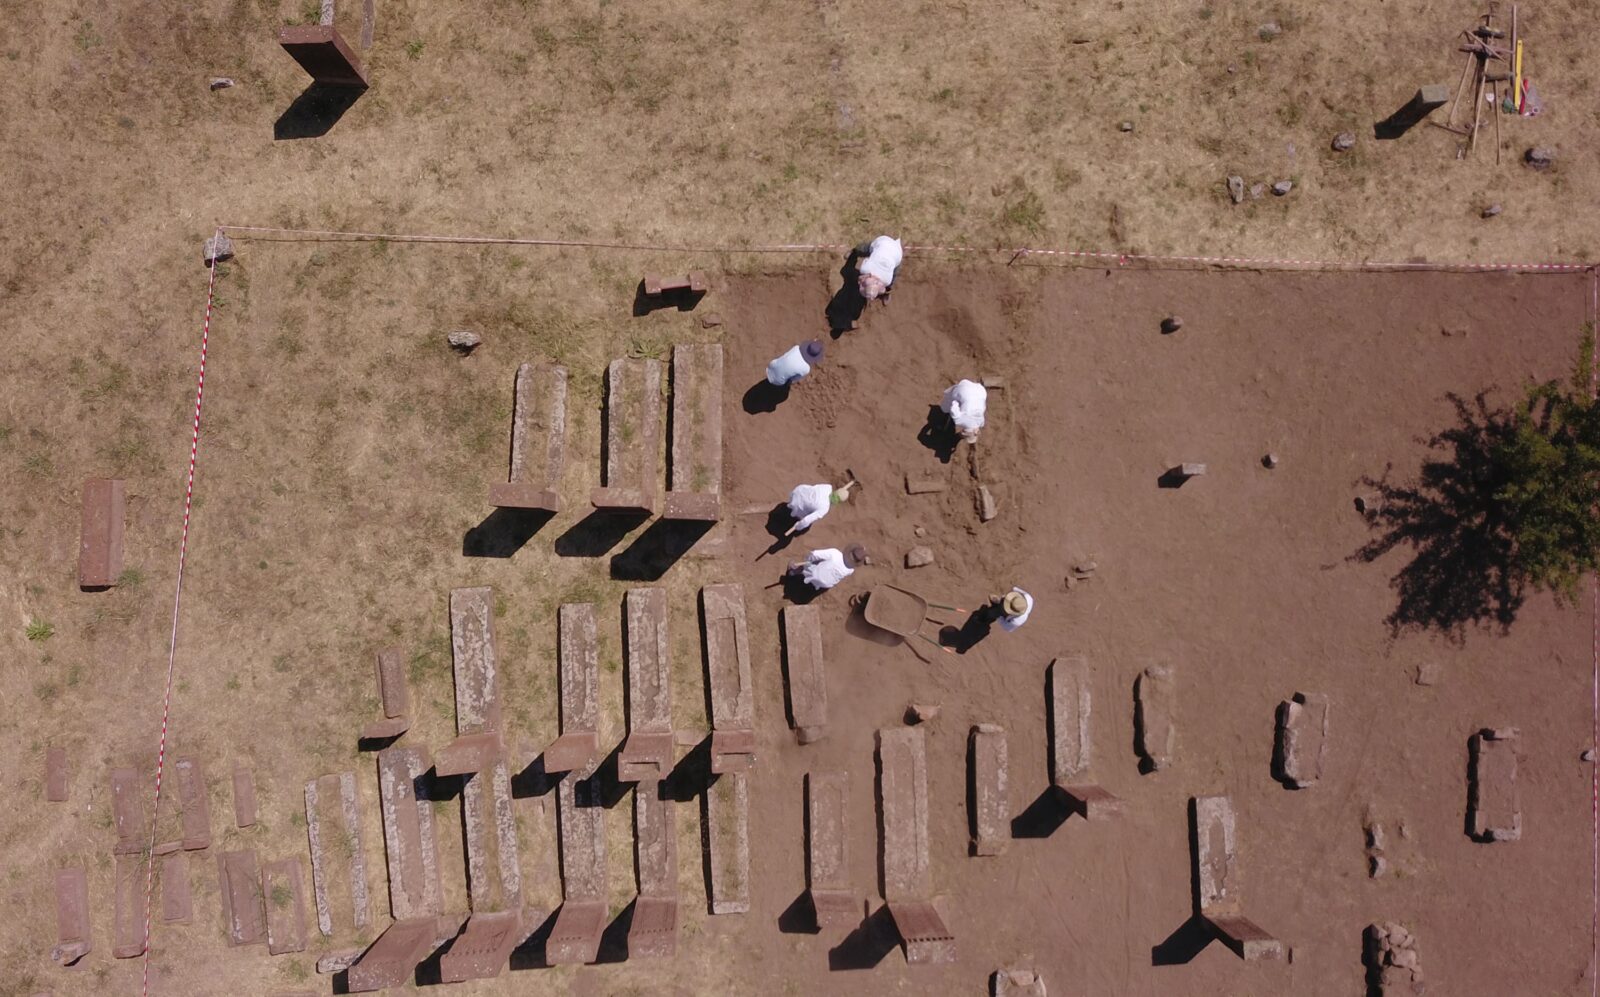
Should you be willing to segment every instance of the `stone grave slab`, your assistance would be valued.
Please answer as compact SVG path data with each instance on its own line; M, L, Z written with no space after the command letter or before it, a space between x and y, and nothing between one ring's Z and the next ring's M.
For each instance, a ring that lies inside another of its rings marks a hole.
M464 930L440 959L441 980L447 983L496 977L507 967L512 952L530 933L521 908L486 913L474 912L467 922Z
M597 630L593 605L588 603L562 604L558 612L559 643L560 735L543 753L546 772L556 773L585 768L599 755L598 718L599 711Z
M1285 954L1283 944L1242 914L1216 914L1207 917L1215 935L1221 941L1240 958L1249 961L1270 958L1283 958Z
M1281 703L1277 710L1273 765L1273 776L1290 788L1302 788L1314 784L1322 775L1327 735L1328 699L1324 695L1296 693L1292 698Z
M664 778L672 766L672 715L670 661L667 628L667 602L665 590L658 588L629 589L625 596L627 659L627 718L629 735L619 757L619 780L640 781Z
M47 802L65 802L68 797L68 776L66 752L63 747L53 746L46 749L45 760L45 798Z
M312 868L313 895L319 929L323 935L333 935L336 924L359 928L370 924L370 905L364 857L364 844L355 776L351 771L309 780L305 788L306 816Z
M723 350L720 344L679 344L674 346L672 368L672 427L670 445L670 484L663 513L666 519L715 522L721 518L721 492L723 456L722 413Z
M232 778L236 827L243 828L253 826L257 818L257 802L253 775L249 769L235 765Z
M972 726L969 735L973 807L971 852L977 856L998 856L1005 851L1010 838L1010 816L1008 800L1008 765L1006 731L997 724L983 723Z
M658 502L659 454L661 399L661 364L655 359L616 359L608 367L606 403L606 443L603 486L593 490L590 501L597 510L647 514L654 514Z
M781 615L791 715L797 739L802 744L811 743L825 736L827 729L827 702L820 611L816 605L792 605L784 607Z
M489 504L502 508L541 510L554 513L561 510L560 488L564 461L566 425L567 374L566 367L543 363L524 362L519 367L515 376L510 465L508 483L490 485Z
M500 733L497 729L461 735L439 750L434 759L435 772L439 776L469 775L487 771L504 759L505 749Z
M705 791L710 878L710 909L712 914L748 913L750 907L749 868L749 833L748 822L749 790L747 772L735 771L719 777Z
M144 784L137 770L125 767L112 770L111 777L113 823L118 837L113 849L114 854L132 854L142 852L148 843L145 839L148 829L145 823Z
M1088 769L1091 758L1090 722L1091 704L1087 659L1081 655L1054 659L1047 669L1047 683L1050 688L1049 724L1051 732L1051 784L1061 787L1073 781Z
M645 958L668 958L675 954L678 930L679 906L677 897L640 896L636 899L632 920L629 926L627 940L628 957L632 959Z
M218 857L219 879L224 925L231 945L237 946L262 942L266 935L266 922L260 868L254 850L223 851Z
M211 827L208 792L202 765L198 759L191 757L179 757L174 764L182 831L182 847L186 850L197 850L209 847L211 840Z
M262 889L266 912L266 934L269 952L274 955L305 951L307 940L302 864L298 856L267 863L262 869Z
M432 766L425 749L391 746L378 753L379 784L392 914L398 922L425 917L435 918L442 913L442 900L431 802L417 792L417 782Z
M426 916L394 921L347 972L347 985L350 992L367 992L404 985L412 981L417 965L435 950L438 944L439 923L437 917Z
M565 900L557 914L555 923L546 942L546 961L552 965L580 965L595 962L608 916L607 906L603 899L576 900Z
M500 687L493 626L493 589L488 587L453 589L450 594L451 633L457 733L465 735L501 729Z
M92 932L86 871L81 867L56 869L54 876L54 885L57 928L57 943L51 951L51 959L62 966L70 966L92 950Z
M882 809L882 853L885 899L891 902L927 900L932 894L929 860L928 809L925 736L920 726L879 729L877 751L880 805Z
M506 762L502 759L468 779L462 791L463 817L470 901L473 914L520 909L523 900L519 853L513 809L511 779Z
M290 26L281 29L278 36L279 44L312 78L316 84L364 89L368 86L367 76L358 57L335 28L331 25L316 25Z
M1136 741L1145 771L1157 771L1170 764L1175 746L1175 732L1176 692L1175 677L1171 669L1163 666L1152 666L1144 670L1136 681Z
M1517 777L1516 747L1521 733L1515 728L1485 729L1473 733L1469 741L1469 791L1468 810L1472 837L1481 842L1520 840L1522 825Z
M862 897L850 885L847 824L848 800L848 773L841 771L810 771L805 778L806 809L806 835L808 855L808 890L819 928L859 922L862 916Z
M185 852L179 851L167 855L162 858L160 878L161 900L161 918L163 922L187 924L192 920L192 888L189 858Z
M1229 798L1222 796L1202 796L1193 799L1193 824L1195 848L1193 856L1198 893L1195 905L1202 914L1229 913L1238 911L1239 900L1235 875L1236 846L1235 839L1235 815Z
M603 807L598 788L591 777L569 772L557 785L558 827L563 894L565 901L582 900L604 901L606 897L606 848Z
M82 501L79 570L79 586L84 589L99 589L114 586L122 572L125 523L125 483L122 479L91 478L84 482Z
M887 906L900 938L907 963L913 965L953 963L956 958L955 939L932 902L927 900L891 900Z

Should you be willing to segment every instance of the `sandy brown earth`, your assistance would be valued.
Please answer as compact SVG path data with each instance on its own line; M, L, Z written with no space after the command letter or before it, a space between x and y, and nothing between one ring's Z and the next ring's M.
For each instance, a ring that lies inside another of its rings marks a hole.
M287 0L101 5L73 2L6 8L0 50L0 334L9 358L0 373L0 735L13 806L0 815L0 994L131 992L137 968L110 960L109 767L150 762L166 656L200 309L199 243L219 222L394 231L488 232L669 243L847 242L886 229L917 243L1354 259L1593 259L1595 88L1582 0L1522 5L1544 117L1504 122L1503 161L1454 159L1455 138L1433 128L1379 144L1368 129L1421 83L1457 79L1453 38L1474 12L1440 0L1345 5L1151 3L1072 13L1047 5L822 0L811 4L491 0L468 9L380 0L370 89L321 138L293 138L305 77L271 41L278 26L315 19L316 5ZM934 668L970 682L1002 647L1034 647L1033 660L992 670L995 695L947 696L934 732L939 871L967 962L950 984L964 992L1026 942L1056 988L1118 989L1113 948L1015 930L1033 914L977 919L1002 886L964 883L1083 840L1082 877L1126 838L1132 873L1120 945L1136 992L1207 992L1206 972L1241 972L1213 947L1186 968L1151 969L1148 950L1183 920L1182 798L1231 788L1243 814L1246 882L1295 883L1294 827L1325 836L1347 888L1381 898L1328 925L1312 920L1318 890L1249 891L1257 918L1296 947L1295 988L1353 985L1358 925L1415 904L1425 958L1451 993L1506 992L1495 973L1560 993L1583 968L1588 819L1582 804L1587 619L1534 597L1505 636L1468 627L1461 647L1426 631L1390 639L1402 549L1371 566L1348 558L1375 535L1348 507L1364 474L1411 480L1425 437L1455 423L1446 390L1508 402L1524 377L1559 375L1575 343L1581 287L1548 279L1115 275L1124 304L1039 267L957 272L915 253L894 306L836 348L832 366L775 413L731 423L729 485L739 503L772 502L795 481L765 457L809 419L875 445L858 453L814 436L788 462L810 477L852 466L871 476L862 505L838 513L815 538L848 529L898 558L909 521L936 533L941 564L912 576L966 602L1006 577L1034 578L1042 610L1025 632ZM531 758L555 728L554 608L566 600L602 602L604 740L622 736L613 555L551 556L580 515L564 514L506 559L518 539L482 526L484 485L502 475L512 372L523 358L550 356L573 369L572 453L563 492L577 506L598 476L600 372L614 355L667 355L673 341L725 340L733 406L771 353L818 329L832 260L252 242L220 279L199 489L174 693L174 750L207 759L218 843L275 857L303 850L302 780L355 768L375 827L370 764L350 735L376 713L369 655L384 643L405 647L419 708L413 737L437 746L453 732L445 593L454 585L495 585L511 717ZM963 860L957 757L968 709L1003 703L1021 804L1042 784L1040 668L1059 645L1083 648L1105 669L1098 752L1133 812L1105 849L1079 821L994 861ZM797 993L835 940L775 933L773 922L799 891L798 773L775 726L757 792L758 839L780 850L758 879L758 910L735 926L685 907L684 942L669 985L687 993L747 990L751 972ZM1180 634L1225 668L1294 667L1345 645L1379 677L1333 694L1335 732L1353 733L1345 697L1409 721L1373 723L1369 770L1340 739L1326 786L1288 795L1267 780L1271 705L1319 676L1284 678L1252 699L1198 683ZM960 486L915 507L894 488L900 464L932 460L913 440L930 402L973 358L1011 380L983 448L1004 511L977 534ZM210 871L196 877L196 923L156 933L156 993L251 993L318 985L311 954L275 959L225 950ZM1459 833L1465 732L1506 718L1527 730L1528 837L1518 846L1470 846ZM1187 710L1240 720L1182 727L1178 767L1144 780L1133 776L1126 686L1143 662L1164 654L1180 669ZM112 593L74 589L79 485L97 473L129 481L128 571ZM925 673L862 643L876 694L840 699L834 751L857 773L857 832L867 833L871 728L891 720ZM1361 879L1358 794L1329 821L1306 813L1356 776L1420 828L1417 869L1373 885ZM63 977L44 958L53 934L43 869L71 862L91 869L97 951L87 972ZM703 723L693 592L726 564L687 559L668 574L682 725ZM639 274L693 266L742 278L704 303L729 320L712 332L692 313L631 314ZM1472 891L1494 894L1559 826L1562 857L1515 881L1567 887L1509 910L1540 947L1515 957L1494 922L1467 917ZM660 966L518 973L519 990L659 993ZM549 812L533 798L519 802L529 898L548 907L559 898ZM255 831L224 830L234 762L256 770L263 817ZM611 819L613 910L632 896L625 801ZM68 748L71 804L38 801L46 746ZM1296 180L1291 196L1230 205L1223 177ZM1060 912L1084 940L1106 923L1084 878ZM824 977L841 988L921 987L890 957L874 972ZM1175 493L1151 485L1165 460L1208 460L1208 478ZM1239 633L1280 603L1298 611L1251 658ZM1419 616L1483 619L1482 604L1449 586ZM911 347L872 357L857 343L923 319ZM1086 555L1100 562L1095 581L1065 594L1058 562ZM444 352L442 335L465 326L488 339L467 361ZM1557 168L1538 174L1515 161L1528 144L1555 145ZM739 558L763 547L760 516L737 524ZM759 685L768 721L782 714L769 656ZM1408 685L1414 664L1446 661L1440 686ZM1341 602L1296 590L1339 579L1359 588ZM1104 338L1052 297L1071 293L1086 318L1107 309ZM1150 323L1176 308L1190 324L1168 341ZM704 885L689 851L680 868L687 898ZM771 556L750 569L750 591L773 580ZM698 835L696 807L679 807L682 840ZM1270 445L1284 460L1270 476L1252 462ZM862 839L856 876L871 888L870 842ZM1346 128L1361 138L1339 157L1327 141ZM460 863L459 835L441 835L447 863ZM1177 516L1206 506L1206 533ZM1204 629L1186 595L1209 596Z
M1532 596L1507 628L1391 629L1406 548L1367 564L1357 554L1380 532L1351 507L1367 476L1413 480L1430 437L1458 423L1450 392L1506 404L1525 380L1561 376L1573 356L1592 290L1588 277L1068 271L1024 266L1002 271L910 267L891 301L830 345L826 363L772 412L746 413L744 396L772 355L821 326L836 272L730 278L694 310L625 318L632 300L619 295L613 320L642 351L716 338L726 346L727 494L732 520L705 541L721 558L686 557L668 570L678 727L707 729L695 590L709 581L744 581L750 609L761 757L752 785L752 913L707 916L698 804L678 805L684 925L676 960L520 972L458 993L547 992L978 992L996 965L1031 963L1056 987L1103 993L1348 993L1361 987L1360 930L1371 920L1399 919L1416 930L1429 979L1445 993L1575 993L1589 984L1590 768L1577 757L1590 742L1591 612ZM377 715L369 655L385 643L405 648L419 715L408 738L437 747L454 734L445 596L454 585L493 584L515 765L528 764L555 733L555 606L592 600L601 605L603 744L623 734L619 579L640 533L598 545L579 524L598 471L601 346L577 339L552 352L575 370L565 511L524 542L482 533L484 485L502 474L511 372L535 347L513 324L465 361L401 320L409 301L441 293L427 257L412 259L417 287L398 300L354 288L348 303L368 324L331 330L287 293L311 263L305 248L259 246L228 271L207 388L207 431L175 689L174 746L208 760L218 847L256 847L264 859L304 853L299 789L311 776L353 767L362 782L373 893L386 911L371 756L356 752L355 728ZM15 808L0 821L16 864L5 886L13 910L49 911L43 867L88 864L99 946L80 976L50 966L48 916L20 924L7 956L20 992L124 992L137 984L137 963L111 961L108 768L147 755L158 719L175 511L169 482L131 473L130 563L146 574L108 593L70 595L77 534L74 484L58 486L19 607L58 626L49 641L18 644L38 707L10 715L22 739ZM943 707L928 727L934 880L961 956L950 969L914 970L872 937L787 932L804 880L801 775L826 766L850 771L852 878L865 897L878 897L872 745L911 700ZM1095 778L1129 802L1125 817L1104 825L1071 818L1046 837L1013 841L1003 857L967 858L964 762L969 724L998 721L1010 732L1013 807L1022 828L1048 829L1043 668L1069 651L1093 663ZM1238 809L1246 912L1293 948L1293 963L1243 964L1216 944L1181 966L1151 964L1189 914L1186 798L1227 792ZM880 561L817 601L826 614L832 734L800 748L785 725L774 583L785 559L810 547L861 540ZM1039 599L1030 624L955 656L863 640L846 600L876 580L896 580L967 607L994 588L1020 583ZM316 954L362 940L347 930L298 957L226 949L211 869L199 865L194 925L157 928L152 959L160 993L230 993L329 985L309 971ZM1483 846L1464 835L1466 737L1480 726L1521 726L1523 840ZM978 524L966 452L946 464L917 440L942 387L961 375L999 376L978 465L1001 503L996 521ZM1273 707L1295 691L1327 693L1333 704L1327 775L1315 788L1290 793L1270 778ZM1175 764L1142 776L1132 749L1132 678L1155 662L1175 669L1181 696ZM865 489L781 553L768 556L767 511L797 482L834 478L851 467ZM517 801L528 899L549 910L560 898L549 797ZM629 799L608 812L612 913L633 897ZM1384 880L1366 878L1365 813L1412 830ZM466 908L457 802L437 803L448 907ZM226 774L235 760L257 770L263 826L233 831ZM70 805L43 804L38 783L46 743L67 745L73 764ZM1209 473L1181 489L1158 488L1159 473L1181 460L1205 460ZM913 572L898 566L920 525L939 562ZM906 472L947 478L945 493L905 495ZM269 335L298 312L305 347ZM1066 590L1067 566L1094 559L1095 577ZM1440 666L1437 685L1413 684L1423 665ZM1173 312L1186 324L1169 337L1156 324Z

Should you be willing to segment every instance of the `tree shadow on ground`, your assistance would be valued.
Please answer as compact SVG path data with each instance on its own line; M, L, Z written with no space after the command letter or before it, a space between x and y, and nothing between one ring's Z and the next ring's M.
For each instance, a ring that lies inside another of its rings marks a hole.
M1526 578L1517 565L1515 545L1504 505L1496 496L1507 482L1495 459L1494 449L1514 432L1511 412L1490 408L1482 391L1470 401L1454 394L1447 396L1456 409L1458 424L1444 429L1427 441L1431 452L1413 484L1398 485L1388 481L1389 467L1381 479L1363 478L1361 484L1376 492L1376 508L1367 508L1368 523L1377 534L1348 559L1371 564L1398 547L1410 547L1412 557L1390 580L1398 601L1387 622L1393 632L1434 629L1458 638L1468 625L1496 626L1507 631L1525 599Z

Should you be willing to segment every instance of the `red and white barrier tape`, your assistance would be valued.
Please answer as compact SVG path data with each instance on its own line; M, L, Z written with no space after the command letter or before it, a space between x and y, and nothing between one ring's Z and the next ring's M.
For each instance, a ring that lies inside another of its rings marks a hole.
M197 465L205 371L208 351L209 330L213 308L218 265L211 263L203 325L192 424L191 441L184 500L178 564L164 693L149 843L143 931L142 974L142 995L149 997L150 942L152 921L154 856L162 790L165 754L169 724L180 610Z
M1114 261L1121 267L1133 263L1156 263L1230 267L1375 271L1431 271L1444 270L1540 272L1578 272L1594 269L1598 264L1578 262L1426 262L1345 261L1231 256L1173 255L1019 247L1013 248L906 244L906 252L1009 255L1013 259L1031 256L1050 256L1081 260ZM287 241L378 241L470 245L502 245L692 253L791 253L844 251L853 247L845 244L784 244L744 246L680 245L493 236L418 234L223 225L219 230L237 237L284 235Z

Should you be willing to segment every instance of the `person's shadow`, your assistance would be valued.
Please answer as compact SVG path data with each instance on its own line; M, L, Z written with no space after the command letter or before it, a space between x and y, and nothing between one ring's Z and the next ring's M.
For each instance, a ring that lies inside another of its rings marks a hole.
M985 606L971 613L963 625L958 628L953 625L947 625L941 628L939 638L941 644L960 654L965 654L991 633L994 621L994 614L990 607Z
M778 502L769 513L766 528L767 532L774 537L774 543L764 552L768 555L777 553L788 547L793 541L796 534L786 534L787 530L797 522L789 510L787 502Z
M747 414L773 413L780 404L788 399L791 389L790 385L773 385L764 377L745 392L743 399L743 408Z
M826 306L825 313L832 338L837 339L855 327L868 303L858 289L858 263L862 256L859 246L851 251L840 272L843 279L843 284Z
M961 440L950 416L944 412L938 404L930 404L926 423L918 433L917 440L925 447L932 451L941 462L948 464Z
M784 598L789 602L796 605L804 605L809 603L819 595L820 591L804 580L803 576L799 572L791 573L786 571L781 579Z

